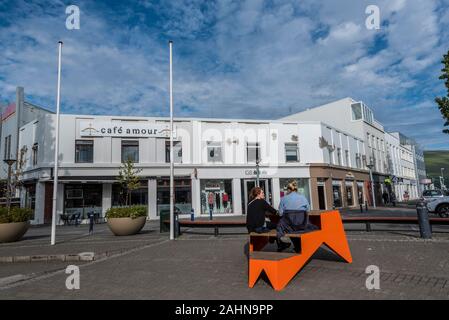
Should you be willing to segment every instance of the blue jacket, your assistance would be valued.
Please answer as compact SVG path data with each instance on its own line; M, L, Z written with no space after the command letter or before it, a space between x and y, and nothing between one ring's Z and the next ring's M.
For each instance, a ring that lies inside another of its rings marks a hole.
M279 207L279 214L282 216L285 210L297 210L309 211L309 203L307 199L302 195L296 192L290 192L292 193L286 195L282 198L281 199Z

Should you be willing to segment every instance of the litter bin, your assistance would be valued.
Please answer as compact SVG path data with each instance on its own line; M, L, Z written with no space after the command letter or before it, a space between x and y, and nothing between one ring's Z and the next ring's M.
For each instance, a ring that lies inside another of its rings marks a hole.
M170 224L168 223L166 223L166 221L170 221L170 210L168 209L162 209L160 212L160 232L162 233L166 232L170 232Z

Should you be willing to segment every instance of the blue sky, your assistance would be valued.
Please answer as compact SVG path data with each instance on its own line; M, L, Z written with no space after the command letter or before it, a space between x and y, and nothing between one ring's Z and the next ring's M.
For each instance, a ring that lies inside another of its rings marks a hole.
M449 0L351 0L327 1L239 0L202 1L192 0L149 1L0 1L0 101L14 101L16 86L24 86L27 100L54 110L56 89L57 41L63 39L62 113L141 115L168 115L168 39L174 40L175 111L177 116L275 119L288 114L348 96L366 102L375 112L375 116L388 130L401 132L414 138L427 149L449 149L449 136L441 133L443 122L433 98L445 94L443 82L439 79L442 55L449 50ZM381 30L368 30L365 26L365 8L372 3L380 7ZM67 30L65 8L72 4L79 6L81 13L81 30Z

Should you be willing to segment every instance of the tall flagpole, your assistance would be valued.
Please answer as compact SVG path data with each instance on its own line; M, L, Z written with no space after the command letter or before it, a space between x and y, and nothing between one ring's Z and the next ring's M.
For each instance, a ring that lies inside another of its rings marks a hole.
M172 53L173 41L169 41L170 65L169 84L170 106L170 240L174 240L174 225L175 221L174 216L174 170L173 147L173 89L173 74L172 57Z
M59 144L59 129L60 107L60 96L61 74L61 62L62 48L63 42L59 40L58 70L57 85L56 115L55 141L55 146L54 167L53 174L54 178L53 185L53 191L52 214L51 242L51 245L55 245L56 227L56 214L57 198L58 176L58 166Z

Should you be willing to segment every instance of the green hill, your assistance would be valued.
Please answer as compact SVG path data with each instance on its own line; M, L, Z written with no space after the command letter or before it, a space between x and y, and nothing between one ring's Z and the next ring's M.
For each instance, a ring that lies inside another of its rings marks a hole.
M441 168L445 168L444 172L445 182L446 187L449 188L449 151L443 151L437 150L439 151L424 151L424 155L427 175L429 178L433 178L436 187L439 188L440 186L439 178L441 174Z

